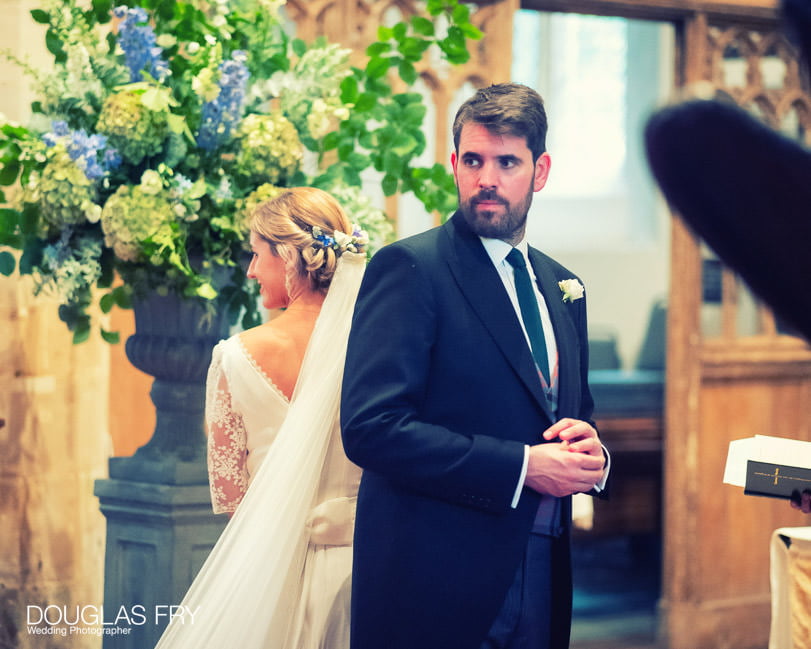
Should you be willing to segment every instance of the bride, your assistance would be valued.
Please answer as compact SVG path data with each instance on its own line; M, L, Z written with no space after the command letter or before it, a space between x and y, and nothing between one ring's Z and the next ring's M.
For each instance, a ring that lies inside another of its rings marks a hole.
M336 201L322 190L301 187L288 190L256 209L251 227L252 260L247 275L258 282L264 307L284 310L281 315L260 326L220 342L214 350L207 383L206 417L209 434L209 473L214 512L232 512L232 518L181 603L194 613L194 623L171 622L156 646L160 649L189 649L235 647L242 649L343 649L349 646L349 591L355 506L360 470L345 457L338 428L338 408L346 344L354 303L365 265L365 234L353 227Z

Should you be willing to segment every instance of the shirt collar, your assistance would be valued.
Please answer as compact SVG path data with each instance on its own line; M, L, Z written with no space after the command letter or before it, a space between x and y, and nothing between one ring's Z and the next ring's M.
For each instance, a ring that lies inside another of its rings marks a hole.
M526 239L522 239L516 246L512 246L503 240L491 238L479 237L486 251L494 265L498 265L505 261L506 257L513 247L519 249L526 259L528 257L528 244Z

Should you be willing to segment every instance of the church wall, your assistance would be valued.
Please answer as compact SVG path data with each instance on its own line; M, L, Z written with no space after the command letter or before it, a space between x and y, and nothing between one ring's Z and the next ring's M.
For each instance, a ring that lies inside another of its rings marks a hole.
M5 420L0 432L0 641L2 647L29 649L53 648L92 649L102 646L98 636L31 636L25 627L28 618L35 622L44 606L68 607L68 613L75 616L75 606L101 606L103 583L104 520L92 491L94 479L105 477L110 445L107 430L107 392L109 380L109 354L107 344L95 338L80 346L72 345L71 336L57 316L55 301L33 297L30 279L0 277L0 419ZM35 66L48 58L40 49L44 36L27 13L37 3L21 0L0 0L0 42L17 54L29 52ZM30 97L26 79L16 67L4 61L0 63L0 113L20 122L27 120ZM51 620L58 610L50 609Z

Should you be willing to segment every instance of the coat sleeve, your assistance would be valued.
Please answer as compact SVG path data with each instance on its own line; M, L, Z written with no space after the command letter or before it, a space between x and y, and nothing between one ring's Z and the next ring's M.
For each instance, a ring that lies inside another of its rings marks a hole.
M509 508L519 480L524 454L524 444L495 436L475 434L434 423L435 419L426 415L425 407L439 315L432 274L423 260L409 246L395 244L379 251L368 265L356 307L345 366L341 411L343 442L348 457L365 470L374 472L405 488L433 498L488 511L504 511Z

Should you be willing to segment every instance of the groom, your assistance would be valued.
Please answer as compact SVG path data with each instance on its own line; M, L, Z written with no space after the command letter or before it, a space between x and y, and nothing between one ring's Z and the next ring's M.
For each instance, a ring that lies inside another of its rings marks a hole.
M593 402L587 383L588 356L585 300L582 287L573 274L525 242L526 217L534 194L544 187L551 161L545 150L546 117L541 97L520 84L499 84L479 91L458 110L453 128L455 149L451 161L459 195L459 211L444 225L380 250L370 261L357 303L345 368L341 413L344 444L348 457L364 469L358 500L354 552L351 643L353 649L473 649L492 647L559 649L568 647L571 611L571 575L569 541L571 494L604 487L604 453L591 420Z

